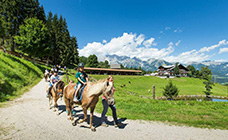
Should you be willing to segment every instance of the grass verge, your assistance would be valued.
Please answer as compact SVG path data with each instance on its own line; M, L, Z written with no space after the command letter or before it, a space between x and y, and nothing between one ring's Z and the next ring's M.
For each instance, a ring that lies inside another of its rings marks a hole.
M143 120L157 121L171 124L176 125L184 125L203 128L225 129L228 130L228 124L227 126L228 118L228 114L227 110L228 106L228 102L221 102L201 101L203 102L195 101L167 101L157 100L142 98L130 94L125 91L130 91L138 94L136 95L152 96L152 93L148 93L148 89L152 89L152 85L156 85L156 96L162 96L162 89L168 82L168 80L162 79L155 77L131 76L122 76L114 75L114 79L116 90L115 95L114 93L116 103L118 118L124 118L136 120L136 119ZM185 78L177 78L173 80L174 84L180 89L179 95L204 95L203 91L204 87L201 80L197 79ZM213 95L226 96L226 87L216 84L213 88ZM100 99L96 107L96 112L101 113L103 108L102 104ZM107 78L107 75L90 75L95 78L100 79ZM68 79L72 79L76 82L74 75L70 75ZM108 110L108 115L112 115L111 109ZM120 86L125 84L125 87L121 88ZM64 76L64 80L66 81L66 77Z

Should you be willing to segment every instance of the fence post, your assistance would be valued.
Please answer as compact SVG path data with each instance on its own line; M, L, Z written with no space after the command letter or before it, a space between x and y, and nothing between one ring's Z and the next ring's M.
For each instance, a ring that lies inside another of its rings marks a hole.
M155 85L153 85L153 99L155 99Z

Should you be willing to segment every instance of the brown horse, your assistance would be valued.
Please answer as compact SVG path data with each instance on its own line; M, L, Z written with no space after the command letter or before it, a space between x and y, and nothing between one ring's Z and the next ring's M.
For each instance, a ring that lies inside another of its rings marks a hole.
M65 84L63 81L59 81L55 83L52 88L49 95L49 109L51 109L52 101L53 103L52 99L53 99L55 103L54 104L53 111L55 112L57 109L57 115L59 115L58 105L57 103L58 99L63 97L63 91ZM46 91L48 92L48 84L47 87Z
M44 73L44 77L46 82L47 82L49 77L49 73Z
M96 131L95 126L94 128L92 124L93 120L93 113L96 105L99 99L99 96L103 93L105 96L107 100L108 104L114 104L113 89L113 84L112 82L108 82L107 79L103 79L95 82L88 82L88 83L84 89L83 96L81 101L81 105L84 113L84 119L78 121L78 123L81 123L87 120L87 109L90 108L90 127L92 131ZM76 125L76 124L72 115L73 104L76 103L76 104L80 104L80 102L73 102L73 95L75 90L74 87L77 84L70 84L64 87L64 99L66 106L66 110L68 117L68 119L72 120L72 125Z

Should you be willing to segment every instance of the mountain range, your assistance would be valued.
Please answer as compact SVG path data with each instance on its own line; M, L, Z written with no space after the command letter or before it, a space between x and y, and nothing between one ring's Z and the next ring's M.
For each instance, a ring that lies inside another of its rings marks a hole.
M146 61L144 61L140 59L135 57L131 58L127 56L110 55L106 55L106 56L101 57L100 56L99 61L103 61L107 60L109 63L110 64L121 64L125 67L130 68L137 68L141 67L144 70L149 71L153 71L158 70L158 67L162 65L174 65L175 63L168 62L164 60L160 59L152 59L154 58L149 59ZM193 66L198 70L202 69L201 68L201 66L208 66L211 70L214 76L221 77L225 77L225 81L227 80L228 83L228 62L220 62L208 60L209 61L198 62L194 62L183 64L185 66L191 65Z

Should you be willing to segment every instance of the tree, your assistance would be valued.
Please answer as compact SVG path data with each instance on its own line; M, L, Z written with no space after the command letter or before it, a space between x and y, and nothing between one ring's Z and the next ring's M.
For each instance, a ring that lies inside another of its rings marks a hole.
M102 61L98 63L98 66L96 67L101 68L109 68L110 66L107 60L104 61L106 62L102 62Z
M207 79L209 75L212 75L212 73L208 66L204 67L203 65L201 68L200 75L200 76L202 79L209 80Z
M178 61L175 65L174 70L174 75L177 76L180 74L179 65Z
M0 1L0 14L4 16L4 19L6 23L7 35L7 44L9 44L11 48L11 51L15 51L16 45L16 44L14 41L14 36L17 35L18 35L19 27L20 25L24 24L24 20L26 19L35 17L43 21L46 21L44 11L42 5L40 8L39 4L40 5L38 0L4 0Z
M79 58L79 64L80 62L83 63L85 66L87 63L87 57L83 56L82 56L80 57Z
M211 81L212 77L212 73L208 66L204 67L202 65L200 73L200 77L205 80L203 83L204 85L205 83L205 87L206 91L203 92L206 94L207 98L211 93L212 86L214 86L214 83Z
M194 66L190 65L188 65L187 68L189 71L189 77L194 77L195 79L196 75L196 70Z
M87 64L85 64L89 67L93 67L96 68L98 65L98 59L96 55L94 54L92 55L90 55L87 60Z
M205 93L207 97L212 93L211 90L212 90L212 86L214 86L214 83L210 80L212 79L212 75L207 75L207 77L206 77L204 82L202 83L206 85L205 86L206 91L203 92Z
M6 36L6 21L5 23L4 18L1 14L0 17L0 38L2 38L3 45L4 45L4 41Z
M25 25L21 25L19 29L20 35L15 36L15 42L20 46L17 48L28 54L35 57L41 57L46 55L50 52L47 51L49 45L50 45L48 33L47 34L48 30L47 28L43 23L43 22L36 18L30 18L25 21Z
M179 92L178 88L174 85L173 84L171 79L168 84L163 88L163 94L164 96L169 98L172 99L174 99L172 98L177 96Z

